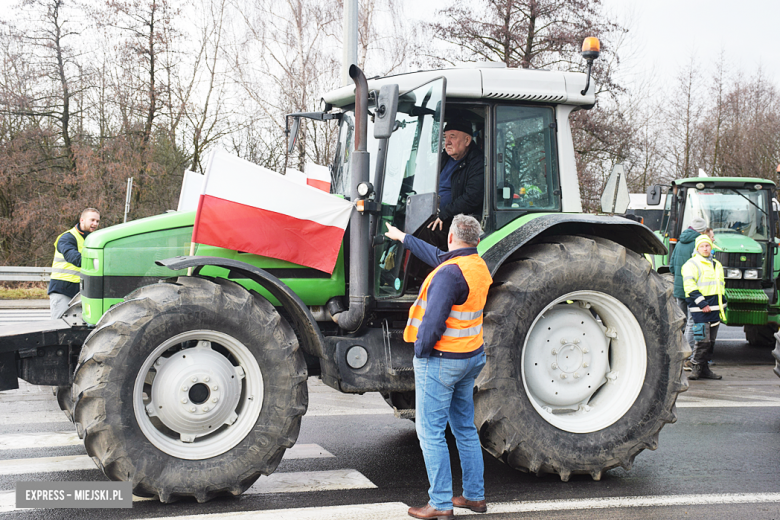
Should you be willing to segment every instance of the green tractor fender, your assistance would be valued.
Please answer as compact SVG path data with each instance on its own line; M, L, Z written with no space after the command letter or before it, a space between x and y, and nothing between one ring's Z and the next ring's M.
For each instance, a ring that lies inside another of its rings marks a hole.
M667 255L667 249L658 237L650 229L639 223L622 217L579 214L554 213L556 214L527 215L518 219L481 241L478 248L493 276L503 264L526 245L541 237L567 235L585 235L599 237L613 241L641 255Z
M265 270L240 261L216 257L182 256L155 262L174 271L189 268L195 268L192 274L197 275L203 267L212 266L225 268L230 270L230 278L245 278L250 279L260 285L279 301L282 307L289 315L292 321L291 325L298 335L303 351L310 355L320 358L325 357L323 346L324 338L312 314L301 298L278 278L270 274Z

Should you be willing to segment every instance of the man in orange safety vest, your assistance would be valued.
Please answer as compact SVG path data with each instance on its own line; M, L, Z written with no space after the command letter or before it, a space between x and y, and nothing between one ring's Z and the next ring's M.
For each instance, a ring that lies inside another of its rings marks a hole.
M403 339L414 344L416 430L423 454L429 481L429 502L423 507L409 508L409 516L422 519L453 519L453 506L484 513L487 509L484 493L483 462L480 442L474 422L473 388L475 379L485 364L482 324L482 316L492 278L488 268L476 250L482 231L479 222L472 217L460 214L454 217L447 237L448 251L443 251L388 224L387 238L400 241L418 258L435 268L423 282L417 299L409 312L409 316ZM463 474L463 495L453 497L449 451L445 438L445 430L448 422L457 442Z

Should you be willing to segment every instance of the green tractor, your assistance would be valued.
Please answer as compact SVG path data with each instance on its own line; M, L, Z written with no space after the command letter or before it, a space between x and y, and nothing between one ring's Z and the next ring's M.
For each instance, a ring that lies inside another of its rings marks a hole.
M307 404L307 377L317 377L337 391L355 394L380 392L399 417L414 418L413 346L401 340L408 311L416 296L407 279L408 253L401 244L382 239L386 222L412 233L435 214L445 112L469 122L475 142L485 156L483 237L478 249L494 276L483 320L488 362L475 386L476 421L484 449L510 466L525 472L558 474L564 482L577 473L599 478L612 467L630 468L639 451L656 448L661 427L676 420L675 398L687 388L681 366L689 352L680 331L684 319L671 298L671 287L642 256L667 254L663 243L647 228L623 217L582 214L569 117L573 111L592 109L596 99L587 74L513 69L496 63L472 67L427 71L368 80L356 66L349 71L356 84L324 95L324 112L291 115L293 137L302 117L339 124L338 148L331 167L331 193L355 204L341 253L332 274L249 253L199 245L190 253L195 212L172 212L111 227L89 235L83 255L81 298L61 320L0 329L1 389L16 388L17 376L35 384L55 385L62 407L71 414L88 453L111 480L132 481L135 494L170 501L189 496L202 502L223 494L239 495L259 477L274 472L286 449L294 445ZM536 187L526 199L520 196L525 185Z
M777 212L773 205L776 195L775 183L759 178L700 177L675 180L668 189L661 230L656 232L663 240L669 251L669 255L657 255L652 257L653 266L660 272L667 272L671 252L680 235L695 217L702 217L714 231L715 256L724 266L727 300L726 322L729 326L742 325L748 342L754 346L774 346L780 320L777 280L780 269L780 258L776 236ZM662 187L656 186L648 190L648 205L658 204Z

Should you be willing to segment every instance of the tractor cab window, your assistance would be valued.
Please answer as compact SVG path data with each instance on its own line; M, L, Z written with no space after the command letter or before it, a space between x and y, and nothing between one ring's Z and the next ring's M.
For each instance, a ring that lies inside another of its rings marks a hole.
M396 129L389 140L381 202L381 220L378 233L384 233L386 222L408 232L414 232L406 226L407 198L412 195L437 192L439 157L441 150L441 116L444 103L445 81L441 78L400 95L396 120ZM400 243L388 240L375 248L375 296L380 297L392 297L401 295L403 291L404 277L409 254Z
M700 190L688 188L681 230L687 229L695 217L702 217L713 230L716 236L716 244L718 235L742 235L758 241L766 241L772 238L773 230L769 229L768 219L768 213L771 209L768 190L755 190L740 188L707 188Z
M558 181L558 171L553 109L548 107L516 106L496 106L496 144L495 149L496 183L495 206L497 210L520 211L560 211L560 199Z

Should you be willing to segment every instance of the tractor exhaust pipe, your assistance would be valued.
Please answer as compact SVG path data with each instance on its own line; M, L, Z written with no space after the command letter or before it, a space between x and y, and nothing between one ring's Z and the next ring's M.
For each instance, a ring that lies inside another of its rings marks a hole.
M334 321L343 329L349 332L356 332L363 324L370 299L369 290L369 216L353 209L350 220L349 308L333 316ZM349 75L355 83L355 149L351 158L351 198L353 202L360 198L356 187L361 183L369 181L369 159L370 155L367 151L368 84L364 74L355 64L349 67Z

